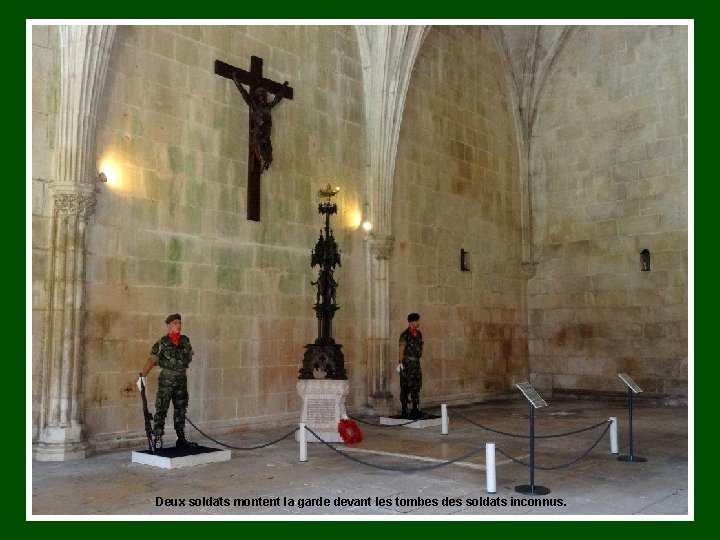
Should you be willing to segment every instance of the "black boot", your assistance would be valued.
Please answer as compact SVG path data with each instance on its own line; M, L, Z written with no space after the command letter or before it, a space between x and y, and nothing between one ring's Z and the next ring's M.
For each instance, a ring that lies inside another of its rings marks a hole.
M411 412L410 413L409 417L414 420L422 418L424 414L419 408L419 402L417 401L413 401L413 407Z
M183 431L178 431L177 434L178 437L176 443L176 448L198 448L198 443L188 441L185 436Z
M408 418L408 414L407 403L402 403L402 407L401 416L402 418L406 419Z
M153 434L152 441L153 449L152 449L154 453L161 451L163 447L163 444L162 435L157 435Z

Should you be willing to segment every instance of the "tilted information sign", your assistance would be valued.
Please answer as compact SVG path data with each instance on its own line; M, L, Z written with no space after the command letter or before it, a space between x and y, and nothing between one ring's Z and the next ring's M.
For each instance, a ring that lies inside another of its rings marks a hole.
M521 383L516 383L516 385L535 408L545 407L547 404L529 382L523 382Z
M619 373L618 375L621 380L635 393L639 393L643 391L633 380L628 374L624 373Z

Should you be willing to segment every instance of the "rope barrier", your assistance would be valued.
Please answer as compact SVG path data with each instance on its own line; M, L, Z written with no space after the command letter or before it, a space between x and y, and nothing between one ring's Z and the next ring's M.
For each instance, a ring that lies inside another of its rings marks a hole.
M348 459L367 466L383 470L408 473L431 470L437 469L464 460L477 454L485 450L485 448L476 449L469 452L452 460L432 465L409 468L392 467L375 464L358 459L340 450L330 443L325 441L307 426L304 428L309 432L319 441L339 454Z
M359 459L340 450L330 443L324 440L310 428L305 426L305 430L310 433L320 442L345 458L360 464L378 469L397 472L409 473L433 470L441 468L469 458L482 452L486 448L478 448L451 460L431 465L416 467L393 467L375 464ZM567 463L550 467L534 466L541 470L554 470L570 466L579 461L591 452L609 430L611 426L611 420L605 420L591 426L557 434L539 436L535 438L553 438L571 435L591 430L606 423L605 429L591 446L577 458ZM224 443L208 435L195 425L192 420L186 417L187 422L202 435L208 439L224 447L244 451L264 448L281 441L298 431L299 427L295 428L282 436L270 442L250 447L238 447ZM480 428L496 433L512 437L529 438L529 436L505 432L484 426L466 417L460 413L453 411L453 414ZM406 423L391 425L374 424L348 415L348 417L368 425L379 427L392 427L401 426L415 422L422 419L412 420ZM528 468L531 465L509 455L498 446L497 451L510 460Z
M452 414L458 416L464 420L476 426L491 432L512 437L523 438L529 438L529 435L521 434L515 434L493 429L478 423L470 419L458 412L452 410ZM535 439L548 438L556 438L579 433L591 430L610 421L606 419L591 426L557 434L543 435L535 435Z
M208 435L201 430L187 417L186 418L189 424L205 437L214 442L224 447L233 449L238 450L254 450L262 448L267 447L280 441L284 439L298 431L299 427L294 428L294 429L281 437L273 441L256 446L250 447L240 447L229 445L219 441Z
M567 463L550 467L546 467L535 465L535 469L546 470L555 470L572 465L590 453L605 435L608 431L610 427L609 421L605 429L587 451L586 451L577 458ZM496 450L504 456L514 462L527 467L531 465L512 457L500 448L496 447Z

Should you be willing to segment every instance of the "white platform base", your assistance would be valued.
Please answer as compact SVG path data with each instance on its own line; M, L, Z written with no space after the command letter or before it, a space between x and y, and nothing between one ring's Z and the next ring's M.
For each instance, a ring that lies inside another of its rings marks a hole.
M149 453L148 451L132 451L132 462L167 469L173 469L226 461L231 460L231 450L208 449L209 451L181 456L172 457Z
M394 425L417 429L436 426L441 426L442 417L424 419L413 421L408 419L385 417L380 417L379 421L380 425L385 425L392 426Z

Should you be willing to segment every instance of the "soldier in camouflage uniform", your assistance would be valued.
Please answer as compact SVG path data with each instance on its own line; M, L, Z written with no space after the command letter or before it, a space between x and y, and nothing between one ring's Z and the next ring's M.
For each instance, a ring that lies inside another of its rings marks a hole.
M177 436L176 447L194 448L198 444L187 441L184 432L186 411L189 399L186 371L192 359L193 351L189 338L180 334L182 324L180 314L172 314L166 318L168 334L164 335L152 346L148 360L140 375L143 380L156 363L162 368L158 381L158 389L156 399L156 412L154 418L154 436L156 449L162 448L162 437L164 433L164 425L170 401L172 401L174 412L173 416L174 426ZM140 387L140 379L137 386Z
M418 330L420 315L416 313L410 313L407 318L409 325L401 334L399 341L398 360L398 369L400 376L400 397L402 409L402 417L415 419L423 417L423 413L419 408L420 391L422 386L422 375L420 363L423 347L422 333ZM408 416L408 395L412 401L413 408Z

